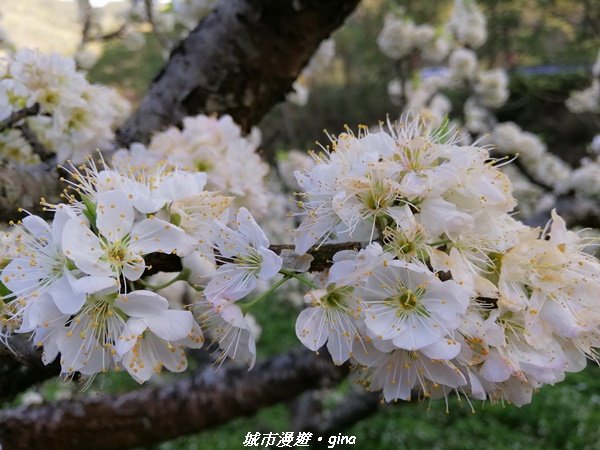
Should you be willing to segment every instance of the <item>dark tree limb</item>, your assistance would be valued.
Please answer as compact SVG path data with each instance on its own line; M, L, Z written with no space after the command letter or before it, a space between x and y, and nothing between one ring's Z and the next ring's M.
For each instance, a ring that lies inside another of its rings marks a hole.
M211 367L168 386L145 388L115 397L107 396L61 401L39 406L28 406L0 412L0 442L5 450L35 449L42 448L46 450L76 448L107 450L129 448L162 441L215 427L237 417L248 416L267 406L292 399L303 391L337 383L347 375L347 367L334 367L325 351L320 357L305 349L298 349L258 363L252 371L228 363L219 369ZM241 447L244 436L240 436Z
M322 40L329 36L355 8L359 0L230 0L219 4L218 8L202 20L198 27L172 51L168 64L155 79L137 111L129 119L117 137L121 145L127 145L133 142L147 142L153 133L180 122L186 116L201 113L229 114L246 130L257 124L264 115L290 91L293 83Z
M312 432L314 436L319 436L323 437L332 436L344 431L356 423L378 412L382 403L380 392L368 392L357 385L353 385L354 389L343 398L341 402L334 407L329 409L325 408L323 402L323 391L308 391L304 393L291 403L292 417L291 431L297 431ZM320 441L312 439L310 448L325 448L329 446L328 439Z
M334 255L340 251L347 250L359 250L367 245L359 242L346 242L348 243L326 244L312 248L307 252L313 259L310 265L310 271L322 271L331 267ZM151 275L161 271L166 272L177 272L182 270L181 261L179 257L173 254L153 253L144 258L148 267L144 275ZM270 249L278 254L285 250L293 250L295 246L284 244L282 245L271 245Z
M17 394L36 384L48 379L56 376L60 371L60 365L58 359L53 363L46 366L42 362L40 353L33 348L29 335L16 335L11 337L10 342L11 348L0 347L0 401L4 401L11 400Z
M41 161L45 162L50 160L54 155L41 143L36 134L26 123L18 125L14 127L21 132L23 137L31 147L34 153L38 155Z
M21 207L33 213L42 213L43 209L39 202L42 197L52 204L60 201L59 176L55 167L47 163L31 166L14 164L6 161L0 161L0 220L8 220L17 218L17 210Z

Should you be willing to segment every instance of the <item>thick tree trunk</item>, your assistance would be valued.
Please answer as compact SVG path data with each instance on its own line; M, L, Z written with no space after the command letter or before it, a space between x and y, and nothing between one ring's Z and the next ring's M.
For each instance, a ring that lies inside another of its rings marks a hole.
M119 143L147 142L153 133L180 122L185 116L205 113L230 114L246 131L258 123L265 113L282 100L322 40L329 36L355 8L360 0L229 0L221 3L219 8L204 19L194 31L172 51L168 65L156 78L137 112L133 114L119 134Z
M99 450L124 449L162 441L214 427L227 422L234 418L251 415L264 407L292 399L303 391L338 382L347 375L347 367L333 367L329 355L318 356L304 348L257 363L252 371L231 365L225 365L219 369L212 367L171 385L141 389L115 397L106 396L76 400L61 401L39 406L28 406L0 412L0 440L3 450L37 449L52 450L76 449ZM240 448L245 436L240 436Z

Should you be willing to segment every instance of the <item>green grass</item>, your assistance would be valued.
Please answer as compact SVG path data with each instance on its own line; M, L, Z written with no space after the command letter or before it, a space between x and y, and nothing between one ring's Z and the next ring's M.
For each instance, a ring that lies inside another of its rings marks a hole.
M118 87L128 97L133 100L138 99L143 95L153 79L165 63L165 59L161 55L161 49L156 39L152 33L145 33L146 40L145 44L140 50L132 51L125 47L120 40L110 41L104 45L102 55L88 73L88 77L91 82L109 85Z

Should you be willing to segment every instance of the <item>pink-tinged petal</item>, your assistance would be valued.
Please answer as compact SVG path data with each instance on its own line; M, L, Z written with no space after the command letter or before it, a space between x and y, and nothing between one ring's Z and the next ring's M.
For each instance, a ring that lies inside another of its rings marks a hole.
M182 229L174 225L160 219L152 218L154 219L145 219L134 225L131 231L131 237L129 249L134 253L141 254L146 254L154 252L169 253L175 252L179 255L183 256L191 250L190 242Z
M135 345L138 339L147 328L147 324L144 319L136 318L129 318L115 344L115 351L121 356L130 351Z
M74 262L76 266L84 272L91 275L102 275L109 276L113 275L113 271L109 263L100 259L104 256L102 244L98 237L90 230L86 221L80 218L76 218L67 222L64 228L62 236L62 246L66 256Z
M329 328L326 322L323 308L307 308L300 313L297 319L295 328L297 337L302 343L304 345L311 350L316 351L323 346L329 336Z
M262 258L260 272L258 273L258 277L264 280L268 280L274 276L278 273L282 266L282 260L280 256L276 254L272 251L264 247L259 247L259 253Z
M175 310L168 310L162 312L159 314L147 317L148 328L159 337L168 341L177 341L183 339L188 336L192 328L194 321L191 311Z
M49 240L51 236L51 231L50 227L46 221L37 216L33 215L30 215L22 219L22 223L25 229L33 235L38 238Z
M120 309L128 315L134 317L142 317L146 318L153 315L160 314L168 309L168 301L163 297L151 291L135 291L128 294L119 295L114 304L118 308Z
M238 231L248 238L251 243L257 248L260 246L267 247L269 246L269 242L264 232L256 222L250 213L246 208L242 207L238 211L236 218L237 226Z
M124 192L114 190L101 193L98 196L96 211L96 224L100 233L110 242L115 242L120 240L131 230L134 219L134 212L129 200Z

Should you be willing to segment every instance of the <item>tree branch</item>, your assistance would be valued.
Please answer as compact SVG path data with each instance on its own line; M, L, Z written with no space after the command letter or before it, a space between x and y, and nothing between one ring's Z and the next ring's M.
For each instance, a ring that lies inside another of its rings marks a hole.
M365 244L358 242L346 242L348 243L326 244L311 248L307 253L314 258L310 265L310 271L322 271L332 266L333 256L340 251L345 250L360 250ZM182 270L181 259L174 254L152 253L145 258L147 268L143 275L151 275L161 271L166 272L177 272ZM295 246L284 244L282 245L271 245L270 249L279 255L283 250L293 250Z
M348 374L347 366L334 367L325 351L320 357L305 349L296 349L286 354L277 356L258 363L252 371L228 363L219 369L211 367L190 377L166 386L145 388L114 397L108 396L62 401L39 406L28 406L0 412L0 441L6 450L41 448L47 450L73 448L99 449L103 450L124 449L162 441L215 427L237 417L248 416L267 406L289 400L306 390L338 382ZM239 436L241 445L244 436Z
M168 64L156 78L139 108L126 123L118 136L119 144L127 145L137 141L146 143L154 132L159 131L172 124L179 124L185 116L205 113L230 114L244 129L249 130L276 104L284 100L286 93L290 91L293 83L322 40L329 36L355 8L360 0L279 0L230 0L219 4L218 8L202 20L198 27L172 51Z
M15 111L8 117L0 122L0 132L5 130L11 128L23 119L27 117L32 116L39 114L40 110L40 106L37 102L31 106Z

